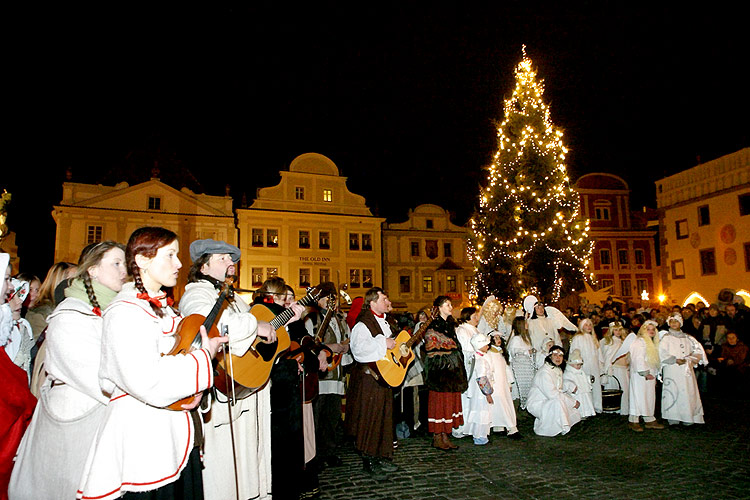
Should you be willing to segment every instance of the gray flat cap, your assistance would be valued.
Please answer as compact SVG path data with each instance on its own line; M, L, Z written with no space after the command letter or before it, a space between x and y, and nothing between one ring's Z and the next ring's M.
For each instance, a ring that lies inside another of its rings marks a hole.
M204 254L229 254L235 263L239 261L241 256L241 252L239 248L226 242L209 239L204 239L193 241L190 246L190 256L192 261L194 262Z

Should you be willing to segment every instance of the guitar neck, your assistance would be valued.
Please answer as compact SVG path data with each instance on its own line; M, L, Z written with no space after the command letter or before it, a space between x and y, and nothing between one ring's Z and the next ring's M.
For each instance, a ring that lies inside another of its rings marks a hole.
M332 307L331 309L327 309L325 316L318 329L316 335L316 341L322 343L324 339L325 332L328 326L333 315L333 311Z
M287 323L295 314L293 310L290 308L286 309L278 315L270 322L274 329L276 330ZM312 304L317 299L308 294L297 302L299 304L303 306L307 306Z
M431 324L437 316L437 311L433 310L432 316L427 319L420 327L418 331L410 337L411 338L404 344L409 348L411 348L413 344L421 340L427 329Z
M207 331L212 327L217 318L222 306L223 302L227 295L227 290L222 290L216 302L207 316L203 324Z

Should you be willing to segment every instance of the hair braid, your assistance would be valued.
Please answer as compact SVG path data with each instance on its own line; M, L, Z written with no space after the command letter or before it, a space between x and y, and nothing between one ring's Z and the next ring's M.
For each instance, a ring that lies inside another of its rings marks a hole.
M95 308L101 309L96 297L91 281L90 275L87 272L82 275L82 280L86 290L89 300L90 304Z
M140 273L140 270L137 264L133 260L131 267L131 273L133 277L134 281L135 288L140 292L148 294L148 292L143 284ZM159 308L155 307L153 303L149 302L150 306L156 315L160 318L164 318L164 312Z

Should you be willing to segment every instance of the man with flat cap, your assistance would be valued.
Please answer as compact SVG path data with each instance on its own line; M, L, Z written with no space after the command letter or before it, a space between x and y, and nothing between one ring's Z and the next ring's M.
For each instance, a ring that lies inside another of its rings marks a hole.
M259 390L237 401L231 408L234 438L234 447L229 422L229 413L226 397L214 389L204 410L205 432L203 480L205 498L221 500L236 497L232 448L236 449L237 475L240 498L264 498L271 495L270 410L270 389L267 385ZM207 316L216 302L226 278L234 275L241 253L238 247L222 241L205 239L194 241L190 246L190 256L193 263L189 271L188 283L179 304L182 315L198 314ZM250 312L250 308L240 297L236 296L229 301L216 324L221 332L226 325L230 341L230 352L238 357L244 355L258 335L272 342L276 340L276 332L269 323L258 321ZM297 316L305 309L301 306L294 305Z

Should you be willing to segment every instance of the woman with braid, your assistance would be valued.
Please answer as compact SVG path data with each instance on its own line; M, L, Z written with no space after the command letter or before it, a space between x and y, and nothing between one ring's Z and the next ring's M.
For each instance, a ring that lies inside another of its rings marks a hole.
M125 285L104 313L99 381L103 390L111 396L87 460L77 495L79 499L110 499L122 496L135 499L202 498L203 490L197 434L201 427L195 425L196 412L189 412L199 404L203 392L213 384L212 360L220 344L228 341L226 337L207 338L204 327L200 328L203 347L185 354L167 355L174 346L176 329L182 317L173 307L164 289L175 286L182 265L178 257L179 246L176 234L164 228L144 226L131 235L126 250L126 263L134 281ZM170 404L193 395L192 401L176 411L167 408Z
M12 498L22 499L74 498L90 446L110 396L101 390L98 377L101 348L102 312L120 290L127 277L124 245L107 240L94 247L84 260L72 284L65 291L66 297L48 318L46 368L47 376L40 389L39 401L29 428L20 446L9 489Z

